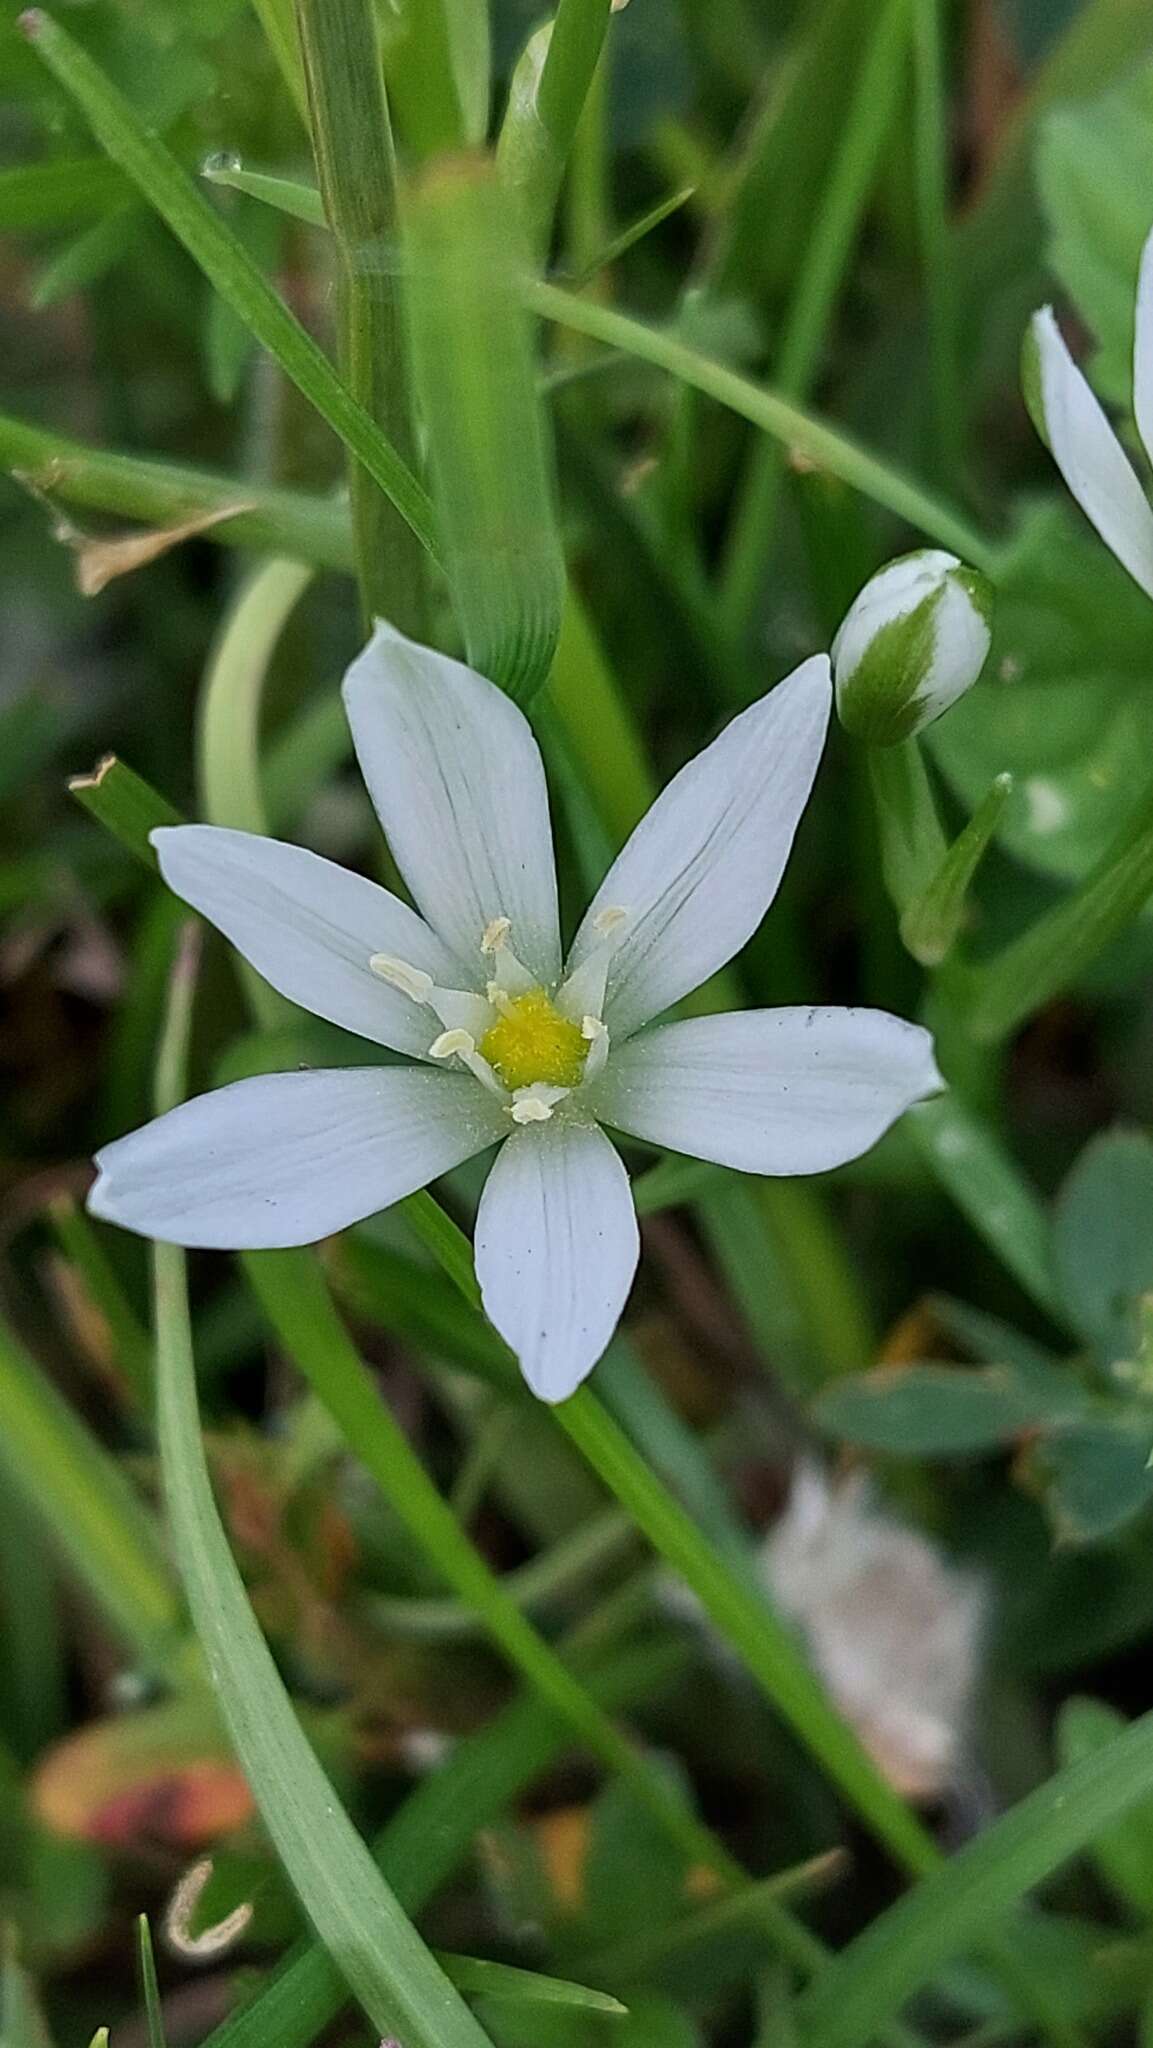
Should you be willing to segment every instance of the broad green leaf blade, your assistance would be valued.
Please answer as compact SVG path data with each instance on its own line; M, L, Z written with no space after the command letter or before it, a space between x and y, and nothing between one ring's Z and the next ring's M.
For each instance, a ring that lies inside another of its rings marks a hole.
M798 2015L806 2048L864 2048L912 1995L967 1946L1004 1925L1005 1915L1015 1904L1153 1790L1153 1717L1150 1713L1105 1748L1060 1771L887 1910L837 1958L799 2000Z
M1048 263L1100 346L1093 373L1109 397L1126 401L1130 395L1136 285L1141 249L1153 223L1153 197L1148 186L1153 163L1153 70L1146 64L1104 95L1055 107L1040 125L1036 154L1036 183L1049 230Z
M212 284L326 420L394 504L425 548L434 549L433 514L425 492L372 420L352 398L325 355L268 284L241 245L162 142L145 127L130 104L82 48L53 19L36 9L21 17L25 32L61 86L75 99L101 145L161 215Z
M428 442L434 496L453 601L470 663L521 702L528 702L545 680L559 638L565 569L557 521L548 428L536 383L529 323L519 296L524 259L516 211L490 163L480 156L439 159L411 184L403 205L410 354Z
M819 1399L814 1417L827 1432L874 1451L910 1457L949 1457L995 1450L1004 1447L1025 1430L1076 1411L1081 1402L1075 1382L1066 1392L1061 1375L1054 1371L1048 1400L1035 1377L1024 1382L1008 1365L975 1369L928 1364L886 1368L842 1380Z
M1087 1545L1115 1534L1153 1502L1153 1420L1136 1413L1131 1416L1093 1420L1046 1435L1035 1447L1029 1465L1040 1477L1045 1490L1045 1503L1058 1543Z
M1114 1129L1101 1134L1085 1148L1060 1189L1054 1211L1053 1230L1054 1260L1062 1295L1074 1325L1094 1348L1103 1367L1139 1356L1139 1298L1153 1287L1153 1140L1139 1130Z
M1086 1846L1105 1882L1127 1908L1144 1921L1153 1920L1153 1797L1133 1806ZM1063 1703L1056 1722L1057 1754L1062 1765L1070 1766L1107 1748L1127 1727L1126 1717L1101 1700L1076 1695Z

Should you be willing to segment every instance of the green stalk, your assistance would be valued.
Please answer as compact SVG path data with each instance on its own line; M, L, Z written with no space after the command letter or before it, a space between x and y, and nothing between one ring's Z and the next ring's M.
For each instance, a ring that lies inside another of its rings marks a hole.
M339 271L338 317L344 378L350 394L387 437L410 469L414 467L414 439L408 402L395 260L398 240L395 154L379 59L375 21L368 0L297 0L299 30L308 90L315 160L326 216L335 241ZM349 481L363 605L367 619L384 615L410 633L419 633L424 615L422 548L413 531L364 465L349 451Z
M948 849L928 774L918 741L915 737L893 745L868 748L868 760L886 889L899 912L903 912L932 882L941 869Z
M48 498L157 526L176 525L196 516L238 508L234 515L206 529L205 538L214 544L284 553L322 568L350 570L353 559L348 513L336 500L293 490L278 489L163 461L95 448L52 431L0 414L0 466Z
M542 261L547 249L563 173L602 50L610 12L610 0L560 0L553 23L532 36L514 72L507 110L498 141L497 157L502 176L519 201L533 257Z
M773 385L784 398L802 401L811 389L832 315L875 177L881 150L895 115L908 29L909 0L890 0L880 13L862 63L835 162L819 206L788 310ZM721 627L735 643L742 640L764 581L786 458L781 443L770 440L755 444L740 487L721 573L717 610Z
M692 348L671 333L659 330L616 310L542 282L528 282L525 293L530 307L541 317L586 334L664 370L738 414L908 524L914 526L996 580L1000 560L996 548L953 507L900 470L881 461L850 438L807 413L786 398Z
M292 560L273 560L258 567L239 591L226 616L208 662L198 710L198 785L203 813L209 822L260 834L267 833L269 825L259 772L259 727L263 690L272 657L288 620L311 581L312 570Z

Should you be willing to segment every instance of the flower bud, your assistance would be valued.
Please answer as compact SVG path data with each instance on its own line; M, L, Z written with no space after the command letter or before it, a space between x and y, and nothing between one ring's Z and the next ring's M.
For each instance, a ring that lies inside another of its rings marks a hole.
M986 578L946 551L924 549L893 560L868 581L848 611L832 644L832 658L838 714L847 731L870 744L889 745L905 740L937 718L977 680L989 650L992 589Z

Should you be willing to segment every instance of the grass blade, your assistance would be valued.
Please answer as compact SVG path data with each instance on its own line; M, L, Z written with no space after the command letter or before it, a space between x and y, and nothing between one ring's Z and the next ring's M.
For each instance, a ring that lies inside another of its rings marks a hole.
M164 144L145 127L128 101L87 54L50 16L32 9L22 17L23 28L54 77L81 109L97 140L162 217L220 295L320 413L396 507L425 548L435 549L432 511L425 492L384 435L353 398L322 351L279 298L244 249Z
M838 1957L799 2002L798 2015L806 2048L863 2048L886 2020L950 1958L1003 1923L1008 1910L1153 1788L1153 1717L1150 1713L1112 1743L1051 1778L880 1917Z

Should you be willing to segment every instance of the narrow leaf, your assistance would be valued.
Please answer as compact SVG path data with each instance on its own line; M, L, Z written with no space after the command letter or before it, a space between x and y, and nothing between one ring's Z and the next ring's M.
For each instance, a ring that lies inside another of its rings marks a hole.
M1105 1882L1123 1904L1143 1921L1153 1920L1153 1797L1136 1804L1096 1836L1087 1847ZM1126 1718L1114 1708L1095 1698L1076 1696L1064 1701L1056 1722L1057 1752L1062 1765L1070 1766L1109 1747L1127 1728Z
M903 1897L842 1952L799 2000L798 2015L805 2048L862 2048L921 1986L929 1983L943 1965L977 1939L1003 1926L1008 1910L1139 1801L1153 1793L1153 1713L1142 1718L1107 1747L1056 1774Z
M937 966L948 956L960 934L964 920L968 892L977 869L996 832L1014 785L1011 774L998 775L977 810L948 850L928 885L909 900L901 919L901 935L909 951L925 966Z
M181 823L180 814L131 769L114 755L105 755L91 773L72 777L68 783L69 793L141 861L154 868L157 862L148 837L153 829Z
M353 399L324 354L268 284L244 248L161 141L142 122L130 104L84 50L51 18L35 8L21 18L24 30L54 76L81 108L97 140L163 218L211 283L355 455L426 547L434 547L432 513L424 491L379 429Z

